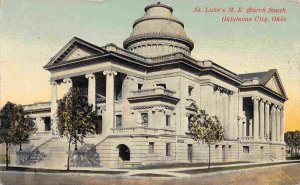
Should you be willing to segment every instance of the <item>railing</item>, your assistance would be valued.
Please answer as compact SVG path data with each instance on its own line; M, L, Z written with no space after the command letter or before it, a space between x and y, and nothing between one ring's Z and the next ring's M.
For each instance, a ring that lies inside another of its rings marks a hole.
M114 134L174 134L175 132L174 130L168 129L148 128L150 127L122 127L118 128L113 128L111 129Z
M131 91L133 97L134 96L139 96L152 95L156 95L161 94L169 96L174 96L176 92L174 91L169 90L162 87L156 87L151 89L147 89L141 90Z
M243 140L253 140L255 138L252 136L244 136L240 138Z

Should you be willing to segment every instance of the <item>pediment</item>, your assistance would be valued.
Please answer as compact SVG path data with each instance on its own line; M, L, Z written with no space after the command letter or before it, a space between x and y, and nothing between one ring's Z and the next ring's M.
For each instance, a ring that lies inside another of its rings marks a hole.
M187 107L186 105L186 109L193 110L198 110L198 106L194 103L196 102L194 102L190 103Z
M82 58L86 58L95 55L104 53L106 50L100 47L94 45L81 39L75 37L69 41L50 61L46 66L51 66L51 65L60 63L70 61L76 60Z
M278 74L277 72L274 72L272 76L267 80L266 81L264 84L265 87L274 92L282 96L286 97L286 93L285 92L282 84Z
M66 61L75 60L77 59L86 57L91 56L94 54L92 53L87 51L82 48L76 47L66 56L65 56L63 60Z

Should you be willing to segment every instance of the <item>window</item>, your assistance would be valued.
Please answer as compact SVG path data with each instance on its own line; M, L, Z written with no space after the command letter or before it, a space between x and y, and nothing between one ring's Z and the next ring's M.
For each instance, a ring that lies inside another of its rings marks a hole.
M192 155L193 157L193 145L192 144L188 144L188 161L191 162L192 162L192 157L193 159Z
M166 115L166 126L171 126L171 116L170 115Z
M192 121L193 115L189 115L188 118L188 129L190 132L192 125Z
M170 155L171 151L170 153L171 148L171 144L170 143L166 143L166 156L170 156Z
M45 127L45 131L51 131L51 121L50 117L45 117L44 119Z
M149 125L148 124L148 113L141 113L142 124L145 126Z
M162 88L166 89L166 84L162 83L158 83L160 84L156 84L156 86L160 87L164 87Z
M143 85L144 84L138 83L138 90L141 90Z
M249 153L249 146L243 146L243 152L245 153Z
M122 126L122 115L116 115L116 128L121 128Z
M154 142L149 142L148 154L149 153L154 153Z
M188 86L188 92L189 96L192 96L192 92L194 87L190 86Z

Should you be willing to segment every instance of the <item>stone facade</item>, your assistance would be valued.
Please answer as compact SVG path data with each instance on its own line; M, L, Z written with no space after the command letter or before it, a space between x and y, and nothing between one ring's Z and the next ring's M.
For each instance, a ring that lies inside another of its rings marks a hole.
M165 163L208 162L208 146L204 144L193 141L189 133L189 119L196 113L197 109L204 109L208 114L217 116L225 131L225 140L211 147L212 162L285 160L284 125L284 103L287 98L277 70L270 70L263 72L243 74L236 74L222 67L211 61L199 61L189 56L195 44L186 36L183 23L171 15L173 8L162 4L154 4L145 8L146 14L134 23L134 30L130 37L124 41L124 50L114 44L108 44L102 48L75 37L56 55L49 62L44 68L51 73L51 102L25 106L25 110L34 118L38 126L39 133L50 132L48 121L51 117L51 134L47 134L48 140L41 142L36 142L35 147L50 145L46 143L56 137L58 146L61 141L57 138L57 125L55 121L57 106L57 86L80 87L85 92L90 103L98 113L97 134L86 139L86 145L82 146L76 155L96 156L97 166L133 166L143 164ZM82 167L94 163L87 156L89 162L81 161ZM96 151L96 155L90 155L91 150ZM80 162L75 166L81 166ZM165 26L167 22L170 27ZM92 147L83 147L87 145Z

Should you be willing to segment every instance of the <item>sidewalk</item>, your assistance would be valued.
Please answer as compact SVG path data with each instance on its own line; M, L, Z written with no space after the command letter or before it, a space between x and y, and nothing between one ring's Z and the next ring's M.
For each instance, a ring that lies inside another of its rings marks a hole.
M19 167L33 170L36 169L35 173L53 173L70 174L74 174L86 176L93 176L97 175L104 176L108 176L128 178L130 176L134 178L147 177L172 178L189 178L203 176L208 176L220 174L225 174L234 172L243 171L254 170L259 168L263 169L264 168L270 168L270 165L243 169L232 169L226 170L226 168L256 165L273 164L284 162L284 164L273 165L272 167L286 165L293 165L297 164L300 160L295 160L291 161L279 161L256 163L245 163L231 164L211 166L211 169L220 168L225 168L225 170L218 171L205 173L191 174L186 173L183 171L189 171L196 170L207 169L207 166L195 167L174 168L152 169L122 169L99 167L96 168L72 167L70 172L64 171L67 168L50 168L52 167L46 168L38 168L34 166L10 166L13 167ZM33 173L33 171L17 171L17 170L13 172L20 173ZM0 166L5 167L5 165L0 165ZM49 170L49 172L46 171Z

